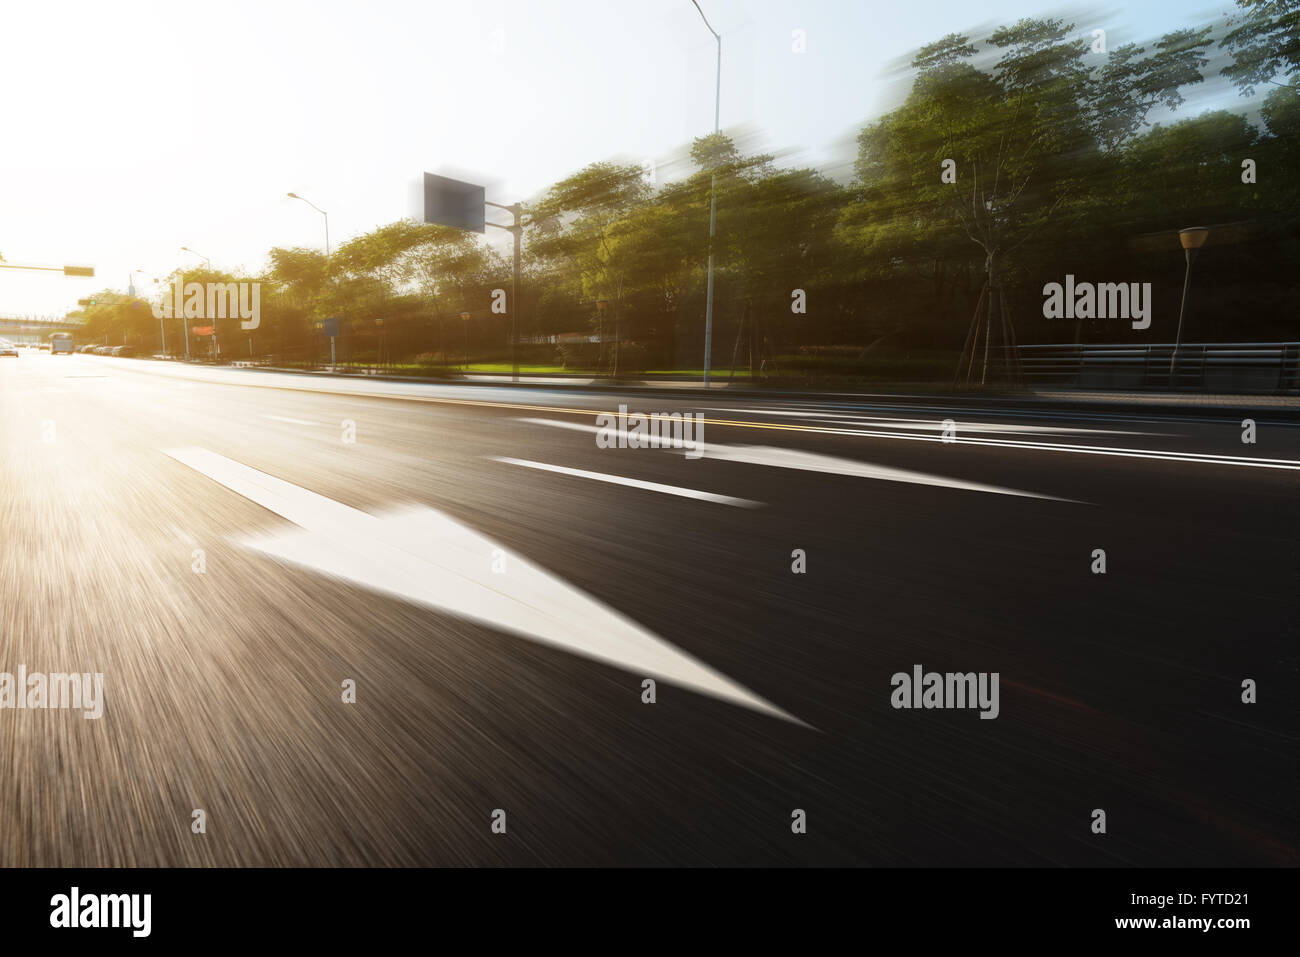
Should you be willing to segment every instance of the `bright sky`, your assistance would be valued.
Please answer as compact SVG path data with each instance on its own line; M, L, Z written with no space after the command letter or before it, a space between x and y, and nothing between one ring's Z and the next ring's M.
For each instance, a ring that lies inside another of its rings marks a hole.
M311 208L284 195L293 190L328 211L331 244L414 213L413 188L423 170L480 179L498 203L531 197L554 181L597 159L664 160L713 126L715 45L690 0L371 0L367 2L244 0L89 2L7 4L0 41L0 253L10 264L94 264L94 280L0 269L0 314L64 314L92 290L126 287L131 270L142 294L175 266L202 262L179 247L195 248L220 268L259 270L271 246L324 246L323 219ZM816 0L700 0L713 26L723 34L722 126L758 131L760 148L837 173L855 131L889 106L898 89L888 74L896 59L949 32L1051 12L1044 0ZM1074 14L1081 34L1103 26L1110 46L1210 19L1227 8L1141 0L1113 10ZM794 30L805 31L806 53L792 52Z

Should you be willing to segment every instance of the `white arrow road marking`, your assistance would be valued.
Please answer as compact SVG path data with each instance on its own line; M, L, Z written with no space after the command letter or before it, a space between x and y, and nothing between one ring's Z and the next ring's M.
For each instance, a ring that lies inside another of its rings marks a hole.
M883 480L1067 502L1072 500L997 486L987 485L816 453L773 447L698 443L695 448L702 449L705 458ZM593 433L601 433L602 427L553 419L535 418L519 418L523 422ZM616 437L629 433L610 428L609 435Z
M745 508L755 508L762 507L763 503L751 500L625 477L519 459L504 457L491 457L496 461L528 468L599 481L705 501Z
M646 677L651 677L808 727L797 719L554 575L434 509L414 505L380 517L365 513L202 448L166 450L168 456L299 526L302 530L250 540L243 544L272 556L410 601L442 610ZM505 574L492 572L493 552L498 548L507 553Z
M706 445L705 456L711 459L804 470L889 481L1058 501L1075 501L1011 488L971 482L946 477L805 451L775 447L728 445Z

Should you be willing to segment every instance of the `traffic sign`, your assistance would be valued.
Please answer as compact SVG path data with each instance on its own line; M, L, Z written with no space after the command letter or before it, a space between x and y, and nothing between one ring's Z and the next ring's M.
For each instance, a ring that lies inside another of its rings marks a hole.
M321 326L322 334L331 337L339 336L339 319L336 317L323 318Z
M485 233L485 187L426 172L424 176L424 222Z

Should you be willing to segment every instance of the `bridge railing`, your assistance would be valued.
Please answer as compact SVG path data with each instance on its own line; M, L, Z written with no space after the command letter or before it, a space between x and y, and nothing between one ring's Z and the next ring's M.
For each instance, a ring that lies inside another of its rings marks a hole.
M1300 393L1300 342L1183 343L1176 348L1172 343L1140 344L1056 344L1019 346L1018 353L1024 383L1031 388L1053 388L1149 391L1199 391L1213 393L1250 393L1273 394Z

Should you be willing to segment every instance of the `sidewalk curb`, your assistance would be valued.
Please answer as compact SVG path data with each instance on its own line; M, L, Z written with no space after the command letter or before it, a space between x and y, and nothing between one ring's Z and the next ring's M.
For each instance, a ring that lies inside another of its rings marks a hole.
M1041 410L1048 415L1053 409L1092 410L1100 413L1138 415L1145 413L1210 416L1232 420L1266 414L1275 418L1300 420L1300 396L1266 395L1168 395L1160 393L1145 393L1123 398L1103 393L1078 392L1077 396L1057 393L1050 396L1003 392L851 392L795 389L732 384L688 385L648 380L598 380L588 375L521 375L517 383L506 376L492 376L490 380L459 376L450 378L319 371L269 366L239 366L246 371L294 375L317 380L339 379L446 386L466 386L486 388L555 389L579 392L634 393L677 398L714 395L730 397L812 401L855 401L874 400L884 404L922 400L956 408L965 403L1004 405L1009 409ZM553 380L568 378L575 380L571 386ZM234 368L227 364L201 366L215 368Z

